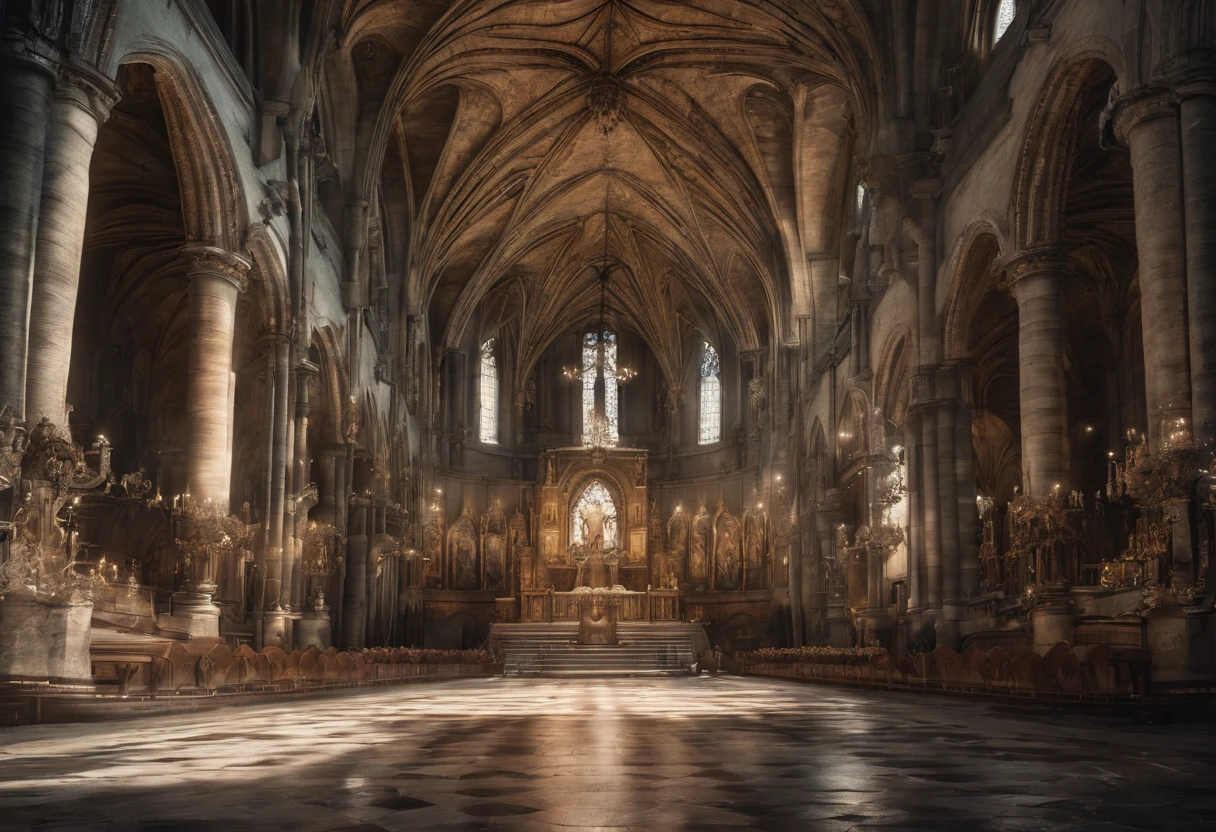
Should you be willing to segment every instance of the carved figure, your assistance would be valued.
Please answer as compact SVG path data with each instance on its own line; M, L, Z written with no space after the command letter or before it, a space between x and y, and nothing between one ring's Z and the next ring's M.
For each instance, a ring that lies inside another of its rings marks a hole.
M742 584L742 568L741 531L738 522L726 508L720 499L714 516L713 529L714 584L716 589L731 590L740 588Z
M701 505L692 523L692 534L689 558L689 575L690 581L695 582L709 578L709 567L708 556L710 541L710 520L705 506Z
M466 502L461 516L450 528L447 538L447 555L449 567L451 571L451 588L462 590L477 590L479 583L477 531L471 504Z
M429 560L426 567L425 580L427 588L437 588L441 585L444 572L444 561L443 557L444 543L444 521L443 512L439 504L435 503L430 507L427 520L423 527L423 538L422 543L424 556Z
M743 525L744 541L744 589L763 589L766 584L766 572L764 558L764 515L762 510L755 509L745 512Z
M672 562L671 571L678 578L683 580L688 563L689 525L689 518L678 505L667 524L668 552Z
M506 588L506 521L500 500L495 500L491 507L481 516L482 589L502 591Z

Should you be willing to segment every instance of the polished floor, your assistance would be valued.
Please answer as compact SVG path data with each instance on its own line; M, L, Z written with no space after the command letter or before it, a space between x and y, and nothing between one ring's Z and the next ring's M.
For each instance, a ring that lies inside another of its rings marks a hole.
M956 699L852 691L765 680L702 677L681 679L557 680L488 679L416 685L176 716L93 724L0 728L0 827L28 829L241 830L476 830L480 829L827 830L911 829L1022 830L1143 829L1216 829L1216 735L1209 726L1133 727L1095 718L1030 717Z

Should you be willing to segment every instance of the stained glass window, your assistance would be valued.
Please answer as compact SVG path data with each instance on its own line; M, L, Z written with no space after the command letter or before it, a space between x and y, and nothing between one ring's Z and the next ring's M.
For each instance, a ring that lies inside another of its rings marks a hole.
M588 445L598 444L608 447L617 445L619 441L619 392L616 378L617 364L617 334L606 329L602 334L604 341L604 360L605 406L606 428L602 437L597 437L593 418L595 405L595 385L598 374L597 367L598 339L595 331L588 332L583 339L582 378L583 444Z
M721 441L721 389L719 359L717 352L708 342L704 342L700 376L700 419L699 444L707 444Z
M616 508L610 493L601 481L597 480L589 484L575 503L571 513L571 541L577 545L593 543L596 535L602 535L602 549L608 549L618 546L618 521Z
M1017 11L1017 4L1016 0L999 0L999 4L996 13L994 27L994 36L993 41L994 45L1002 38L1013 22Z
M483 343L480 353L479 418L479 440L484 443L498 444L498 421L497 417L498 405L499 380L494 349L494 339L490 338Z

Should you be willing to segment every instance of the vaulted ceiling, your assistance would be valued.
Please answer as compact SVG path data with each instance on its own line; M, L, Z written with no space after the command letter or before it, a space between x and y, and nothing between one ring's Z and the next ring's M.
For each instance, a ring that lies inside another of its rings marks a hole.
M595 314L599 282L591 266L606 259L616 266L608 293L611 314L645 338L670 380L678 377L685 344L692 329L752 349L787 338L792 315L813 313L808 260L835 255L850 160L876 106L874 48L867 20L845 0L460 0L450 3L377 0L348 7L342 51L331 60L326 105L336 160L346 172L347 197L378 203L386 250L405 276L412 311L425 312L433 344L458 344L473 322L515 323L523 372L558 334Z

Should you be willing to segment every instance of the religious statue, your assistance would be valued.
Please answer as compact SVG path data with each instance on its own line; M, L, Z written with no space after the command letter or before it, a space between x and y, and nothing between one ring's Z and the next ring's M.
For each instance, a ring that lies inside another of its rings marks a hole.
M689 559L689 578L694 584L701 581L707 581L709 574L708 551L710 536L710 522L706 507L702 504L693 520L691 545Z
M425 582L427 588L439 588L442 582L443 571L444 527L444 518L441 506L437 503L433 503L428 512L428 516L423 528L423 537L422 544L424 556L428 559Z
M481 533L482 589L501 591L506 589L506 533L507 529L505 516L500 500L495 500L489 509L482 515L480 527Z
M672 561L672 572L680 581L684 579L688 558L689 520L687 515L682 511L682 507L677 506L667 524L668 551Z
M742 584L742 566L741 535L738 521L728 511L723 501L719 500L714 517L713 528L714 585L716 589L731 590L740 588Z
M447 552L449 568L451 572L451 589L476 590L479 584L477 531L471 503L466 501L461 517L450 527L447 538Z
M765 589L766 579L764 557L764 515L762 510L757 508L745 511L743 528L744 536L744 589Z
M646 485L646 456L638 455L634 460L634 485L639 487Z

